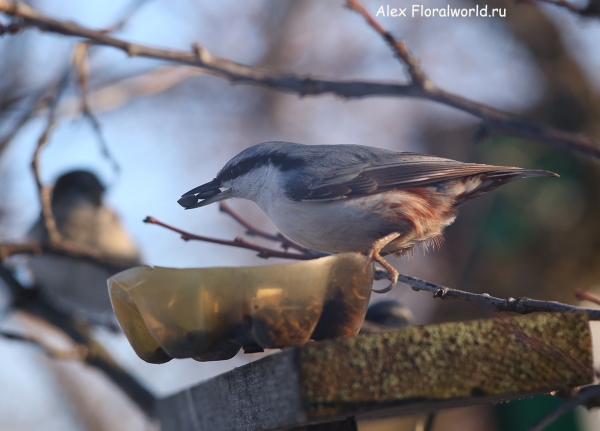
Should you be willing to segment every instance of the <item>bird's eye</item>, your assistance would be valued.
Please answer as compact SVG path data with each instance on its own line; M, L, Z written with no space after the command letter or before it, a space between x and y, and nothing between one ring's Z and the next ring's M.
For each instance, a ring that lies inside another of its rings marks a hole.
M231 167L229 171L231 178L235 178L239 176L241 172L241 171L240 167L236 165L236 166Z

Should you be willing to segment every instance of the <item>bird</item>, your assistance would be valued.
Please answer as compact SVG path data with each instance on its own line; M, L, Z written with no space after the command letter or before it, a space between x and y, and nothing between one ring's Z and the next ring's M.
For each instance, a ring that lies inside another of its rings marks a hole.
M192 189L181 196L178 203L186 209L198 208L231 198L241 198L255 202L285 235L305 247L328 253L364 252L387 270L391 285L379 292L388 291L396 282L400 273L382 257L387 254L401 255L411 251L416 245L423 248L440 247L444 229L455 221L458 208L466 202L511 181L530 177L559 176L554 172L522 168L458 162L454 160L409 152L401 152L369 146L345 144L333 145L308 145L279 141L268 141L246 148L226 163L213 180Z
M374 303L368 307L363 324L359 332L363 334L385 332L406 328L414 325L415 319L413 314L409 308L397 300L389 299Z
M67 256L45 255L32 257L28 263L35 287L57 308L93 324L112 327L115 320L107 288L107 279L120 269L140 264L140 256L137 246L115 212L103 202L105 188L95 174L86 170L74 170L61 175L56 181L52 191L51 206L58 230L62 238L94 248L113 260L123 262L123 267L118 269L102 264ZM48 241L48 235L41 215L26 234L29 239L40 241Z

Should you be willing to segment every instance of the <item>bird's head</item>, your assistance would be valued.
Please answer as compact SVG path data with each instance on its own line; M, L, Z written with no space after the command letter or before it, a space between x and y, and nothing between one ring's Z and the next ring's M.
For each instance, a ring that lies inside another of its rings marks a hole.
M77 199L81 200L85 200L90 202L97 206L102 205L102 198L105 188L97 177L97 176L90 172L85 170L76 170L65 173L58 178L55 183L52 194L52 201L53 205L60 201Z
M186 209L198 208L233 197L255 200L265 186L279 181L278 172L289 170L299 167L303 162L302 158L292 156L285 150L288 145L296 145L282 142L267 142L247 148L229 161L218 173L214 179L185 193L177 202Z

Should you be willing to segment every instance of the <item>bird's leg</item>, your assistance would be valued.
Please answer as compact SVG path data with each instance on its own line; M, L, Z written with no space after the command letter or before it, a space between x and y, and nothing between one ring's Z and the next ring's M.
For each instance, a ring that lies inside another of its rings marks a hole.
M393 232L373 242L367 253L369 260L373 260L381 265L388 273L388 278L391 282L390 285L383 289L377 290L373 289L373 292L380 293L385 293L390 291L396 283L399 275L399 272L381 256L380 251L390 243L399 237L401 233Z

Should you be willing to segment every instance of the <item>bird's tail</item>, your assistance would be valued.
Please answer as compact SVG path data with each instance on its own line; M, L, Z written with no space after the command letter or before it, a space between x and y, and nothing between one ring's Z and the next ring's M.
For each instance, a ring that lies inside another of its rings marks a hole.
M456 188L456 201L455 205L461 205L467 201L486 193L508 183L522 178L539 177L560 177L555 173L550 171L515 168L507 168L509 167L483 173L460 179L452 186Z

